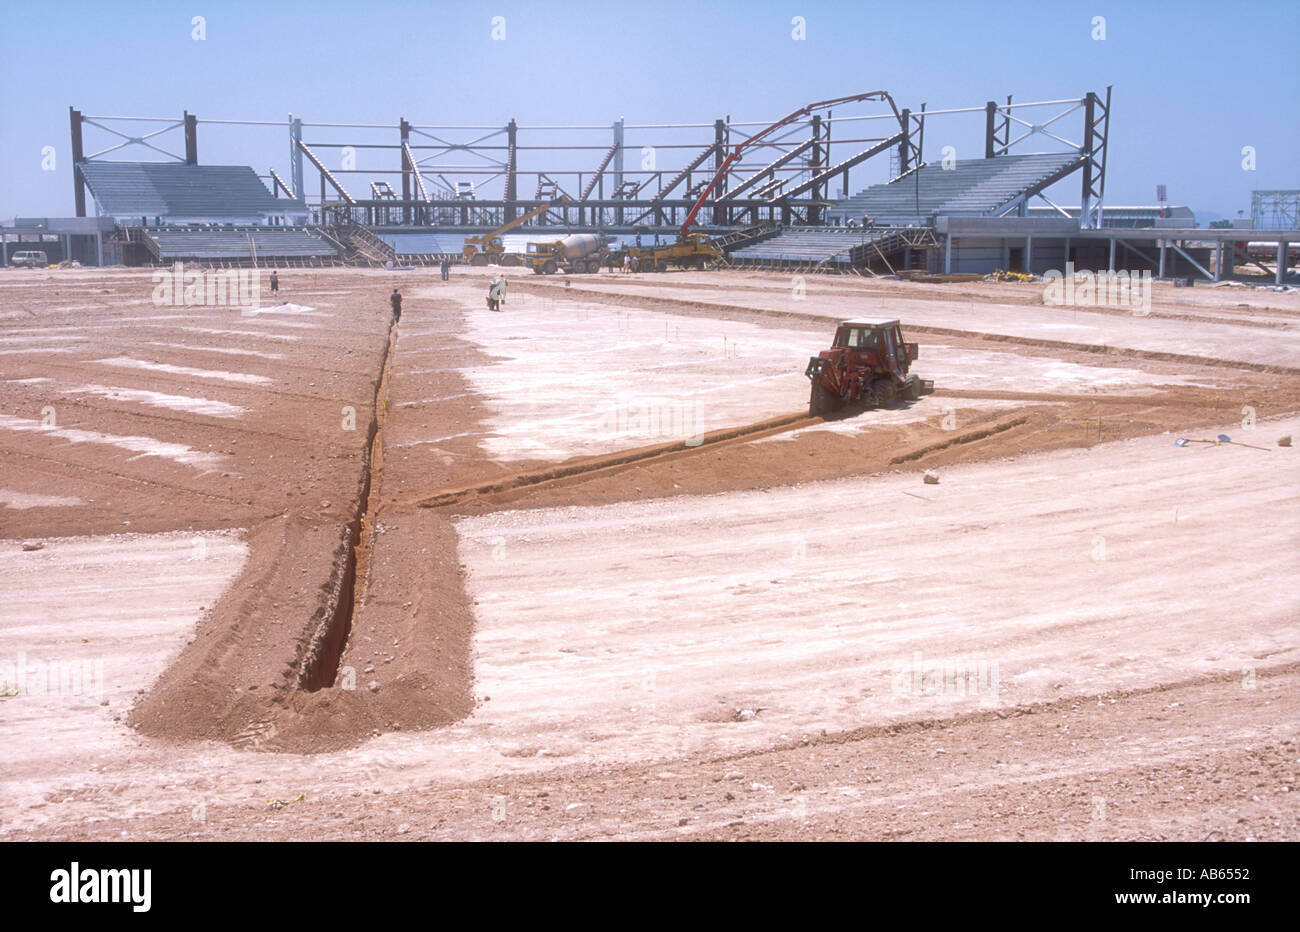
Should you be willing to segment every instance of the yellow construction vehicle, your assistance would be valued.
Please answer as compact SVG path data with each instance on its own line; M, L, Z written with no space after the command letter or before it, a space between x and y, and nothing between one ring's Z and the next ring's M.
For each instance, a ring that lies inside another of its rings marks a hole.
M512 254L506 254L501 235L527 222L533 218L562 203L568 203L570 198L563 194L559 198L524 214L491 231L465 239L462 254L462 261L474 266L499 265L513 266L520 264L519 256Z
M572 234L563 238L547 242L529 242L523 262L537 274L555 274L558 270L569 274L598 272L602 264L608 260L609 252L604 234Z
M670 243L647 246L626 246L615 255L616 262L620 264L624 255L630 255L636 258L638 271L665 271L672 265L681 268L704 268L723 259L723 252L709 235L695 232L690 232Z

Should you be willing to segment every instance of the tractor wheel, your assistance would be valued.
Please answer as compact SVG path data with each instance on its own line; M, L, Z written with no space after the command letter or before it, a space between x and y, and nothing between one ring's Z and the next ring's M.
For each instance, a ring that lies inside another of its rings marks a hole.
M915 401L919 399L921 385L920 380L913 376L909 376L901 393L901 398L905 401Z
M882 407L889 407L893 405L898 397L898 392L896 387L889 379L880 379L872 383L871 389L878 405Z
M668 268L668 262L665 260L659 260L655 267L655 271L662 273L667 272Z
M548 260L543 267L544 274L551 275L555 274L558 268L557 263L553 260Z
M486 254L478 253L471 259L470 264L477 267L483 267L488 264L488 260Z
M840 409L844 403L843 399L838 395L826 389L819 378L814 378L811 384L809 411L810 416L819 417L824 417Z

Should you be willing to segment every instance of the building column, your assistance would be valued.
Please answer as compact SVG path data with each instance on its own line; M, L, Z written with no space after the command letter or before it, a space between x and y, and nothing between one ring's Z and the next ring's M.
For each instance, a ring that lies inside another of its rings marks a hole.
M187 111L183 111L183 118L186 156L185 163L191 165L197 165L197 117Z
M1279 242L1278 247L1277 258L1276 285L1284 285L1285 279L1288 256L1289 243L1284 240Z
M304 182L303 154L298 145L302 136L302 120L289 113L289 148L290 182L293 192L293 198L301 199L305 207L307 201ZM324 219L322 214L321 220L323 224Z
M624 179L624 118L620 117L613 125L613 144L615 148L615 155L613 161L615 191L622 187ZM624 221L624 208L618 205L615 209L614 224L621 225Z
M86 217L86 206L84 186L84 179L80 166L84 157L82 131L82 114L70 106L71 149L74 189L74 198L75 216L80 217Z
M1162 238L1159 242L1159 268L1158 277L1163 280L1166 276L1166 256L1167 240Z
M1115 238L1111 237L1109 240L1109 251L1108 270L1113 273L1116 269L1117 242Z
M952 248L953 234L950 232L945 235L944 252L944 274L951 274L952 270Z
M1023 272L1028 273L1032 273L1032 236L1027 235L1025 238L1025 247Z
M409 225L412 221L410 203L412 191L412 178L406 155L410 137L410 124L401 116L399 123L399 144L401 148L399 155L399 166L401 170L401 182L403 206L402 211L402 222Z
M1223 247L1223 240L1219 239L1216 243L1215 252L1214 279L1212 279L1216 282L1220 281L1222 277L1223 257L1224 250Z

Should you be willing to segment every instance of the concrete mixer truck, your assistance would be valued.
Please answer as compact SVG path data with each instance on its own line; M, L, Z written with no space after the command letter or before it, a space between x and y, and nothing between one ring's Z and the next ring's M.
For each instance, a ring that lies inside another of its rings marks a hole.
M605 237L601 234L572 234L557 240L541 242L528 242L523 262L537 274L554 274L561 270L567 273L596 273L609 254Z

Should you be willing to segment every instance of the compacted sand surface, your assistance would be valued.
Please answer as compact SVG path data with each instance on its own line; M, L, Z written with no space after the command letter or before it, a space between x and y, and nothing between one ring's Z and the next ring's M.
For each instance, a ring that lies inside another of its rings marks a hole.
M1295 839L1300 726L1300 460L1277 440L1300 432L1300 298L1266 290L1156 287L1150 315L1041 306L1041 285L875 281L730 271L542 278L507 269L512 291L501 314L482 306L489 271L457 267L447 284L434 271L283 270L278 303L256 307L155 305L148 270L4 271L0 284L0 738L7 749L0 832L7 839L549 838ZM810 422L806 358L827 345L835 319L898 316L937 392L910 404ZM401 323L392 324L386 295L397 284L406 296Z

